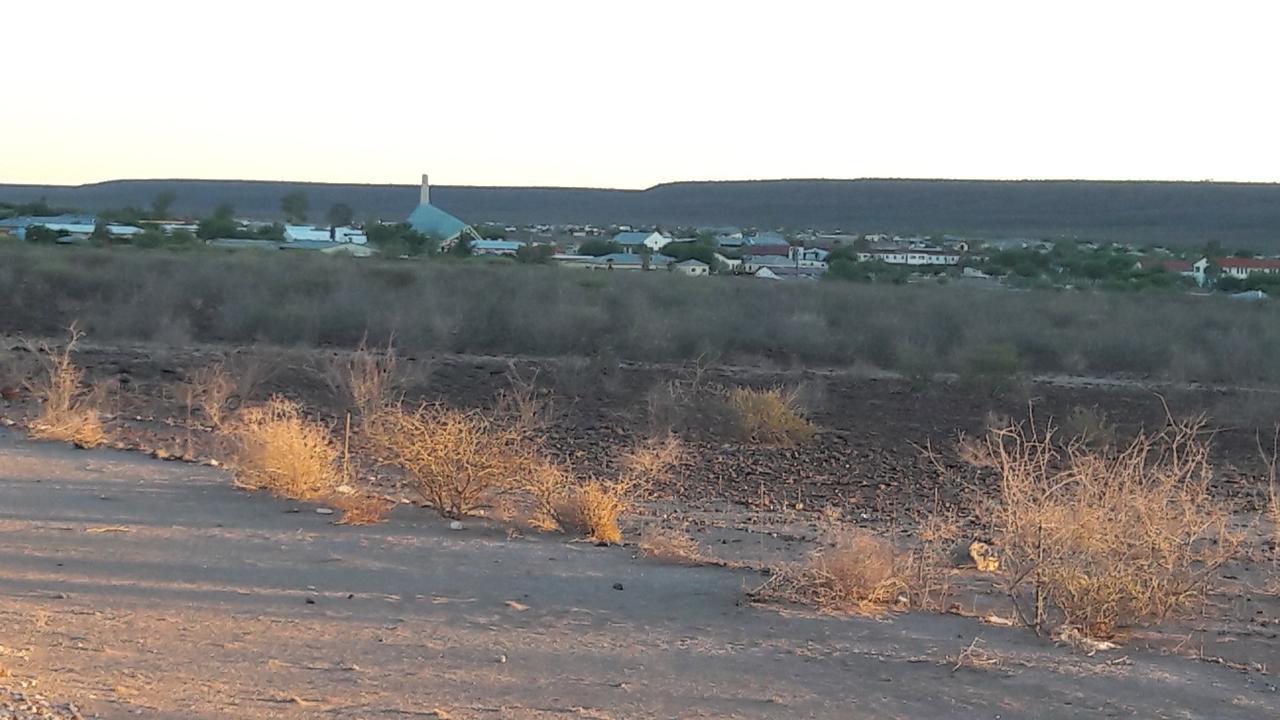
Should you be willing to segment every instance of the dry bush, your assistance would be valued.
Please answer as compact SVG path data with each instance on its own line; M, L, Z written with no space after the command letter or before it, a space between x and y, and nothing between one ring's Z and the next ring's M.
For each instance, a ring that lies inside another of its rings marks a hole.
M933 512L916 518L918 546L904 558L903 562L907 593L913 607L946 610L951 589L950 577L954 564L955 551L964 536L960 520L954 510L944 511L936 508Z
M520 374L513 362L509 367L506 376L508 387L498 391L495 403L495 415L502 419L514 429L531 440L537 440L552 425L554 414L554 404L539 392L536 384L537 376L536 370L527 377Z
M371 350L363 339L356 350L344 356L331 356L317 371L335 397L340 398L346 407L361 417L373 415L383 408L399 403L411 382L391 342L385 350Z
M482 507L495 495L525 488L530 469L541 463L521 432L512 429L479 412L468 412L431 405L408 411L398 404L384 407L364 422L361 429L368 447L382 463L398 468L410 476L415 490L440 513L448 517L463 517Z
M1009 594L1022 621L1041 631L1054 613L1062 622L1095 636L1106 636L1119 627L1161 619L1204 595L1216 570L1233 554L1238 540L1227 530L1228 510L1208 494L1207 444L1199 438L1202 422L1172 423L1158 435L1139 434L1126 448L1092 451L1075 442L1063 448L1054 442L1054 427L1039 431L1020 424L991 432L986 442L986 454L991 457L998 477L999 494L979 509L999 543ZM1024 607L1029 592L1031 608Z
M665 562L696 565L706 562L706 558L698 542L687 532L651 524L642 529L639 540L640 553L644 556Z
M760 389L746 388L733 388L728 393L726 400L737 426L741 439L751 442L788 447L805 444L811 441L816 434L816 427L802 415L796 393L779 388Z
M620 483L591 480L579 485L572 486L554 507L554 516L558 525L562 528L574 531L597 543L612 544L622 543L622 535L618 520L630 505L629 488Z
M815 550L802 562L785 564L774 569L770 578L751 594L758 600L809 605L823 610L867 614L881 613L894 604L908 589L909 570L902 554L898 553L892 544L862 529L850 526L836 525L827 531L827 546Z
M327 427L305 417L297 404L280 396L273 396L265 404L242 409L227 431L233 441L233 463L239 485L253 489L264 489L284 497L305 500L328 499L342 482L340 454Z
M80 447L94 447L104 442L105 436L99 413L90 396L83 388L83 372L73 363L72 354L83 333L72 324L69 330L68 342L59 350L43 344L29 348L42 360L43 374L28 383L28 389L41 403L41 412L30 424L30 434L32 438L71 442Z
M228 373L223 362L217 362L194 371L182 390L189 409L199 409L211 426L216 429L222 426L230 409L230 400L238 388L235 381Z
M1258 449L1266 469L1268 485L1265 513L1267 518L1272 523L1272 536L1273 550L1276 560L1280 562L1280 488L1277 471L1280 466L1280 424L1276 424L1270 449L1264 448L1260 435L1258 439Z
M389 512L395 507L395 503L389 500L372 495L357 493L351 494L336 494L326 502L343 514L336 524L347 525L365 525L376 524L382 521Z

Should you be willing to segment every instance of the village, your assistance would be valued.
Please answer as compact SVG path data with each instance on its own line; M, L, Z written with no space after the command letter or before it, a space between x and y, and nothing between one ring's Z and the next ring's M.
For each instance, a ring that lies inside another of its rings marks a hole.
M946 234L932 236L864 233L835 229L766 229L729 226L660 228L625 225L468 223L432 203L428 177L423 174L418 206L402 220L371 219L356 225L351 208L338 204L328 210L326 225L306 224L306 196L282 198L285 223L235 217L233 208L221 207L209 218L195 219L162 217L172 198L158 198L150 213L133 208L98 213L62 212L55 214L22 213L25 208L9 206L9 217L0 217L0 237L38 243L186 247L198 245L231 250L306 251L363 258L376 256L406 259L429 255L485 261L545 264L586 271L665 271L688 278L727 275L774 281L815 281L821 279L894 283L951 282L976 287L1022 289L1037 287L1126 289L1165 288L1195 292L1224 291L1241 300L1266 300L1280 288L1280 259L1239 250L1230 256L1211 240L1199 248L1060 239L962 237Z

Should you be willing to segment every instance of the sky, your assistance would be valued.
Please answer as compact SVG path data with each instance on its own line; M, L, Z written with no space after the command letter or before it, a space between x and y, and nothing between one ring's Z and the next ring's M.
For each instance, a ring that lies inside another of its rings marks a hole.
M1043 178L1280 181L1280 44L1275 41L1280 2L1111 0L927 1L526 0L286 2L273 0L44 0L7 6L0 48L5 102L0 108L0 182L74 184L124 178L212 178L413 184L426 171L437 184L643 188L667 181L787 178Z

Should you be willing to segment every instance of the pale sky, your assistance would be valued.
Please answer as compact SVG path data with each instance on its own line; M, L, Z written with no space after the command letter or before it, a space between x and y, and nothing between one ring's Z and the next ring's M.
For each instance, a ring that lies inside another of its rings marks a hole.
M674 180L895 177L1150 179L1280 181L1280 3L1170 0L863 1L577 0L356 1L42 0L6 3L0 51L5 103L0 108L0 182L79 183L121 178L225 178L414 184L424 171L438 184L642 187Z

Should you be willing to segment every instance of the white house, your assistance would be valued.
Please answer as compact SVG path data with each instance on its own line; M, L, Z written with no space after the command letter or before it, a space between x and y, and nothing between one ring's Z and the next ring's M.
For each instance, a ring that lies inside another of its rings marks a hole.
M311 226L295 225L285 225L284 238L286 242L328 242L363 245L368 242L367 238L361 230L350 227L319 228Z
M1264 258L1221 258L1216 261L1224 275L1240 279L1246 279L1252 275L1273 275L1280 274L1280 259ZM1201 260L1205 262L1207 268L1207 261Z
M891 249L893 250L875 250L858 253L858 261L878 261L896 265L921 266L951 266L958 265L961 259L961 252L950 250Z
M691 258L672 264L674 271L689 276L708 276L710 273L710 265L694 258Z
M514 256L521 247L524 247L525 243L518 241L481 239L471 241L471 249L474 255L497 255Z
M829 251L822 248L813 247L807 248L793 246L791 253L792 258L796 260L811 262L818 262L825 263L830 255Z
M642 246L653 252L657 252L672 240L657 232L621 232L613 237L613 242L620 246L625 253L637 253Z
M742 265L742 260L739 258L731 258L719 253L714 253L714 258L726 268L729 272L737 273Z

